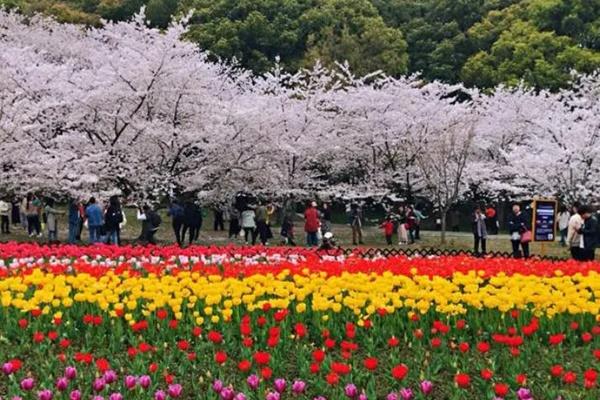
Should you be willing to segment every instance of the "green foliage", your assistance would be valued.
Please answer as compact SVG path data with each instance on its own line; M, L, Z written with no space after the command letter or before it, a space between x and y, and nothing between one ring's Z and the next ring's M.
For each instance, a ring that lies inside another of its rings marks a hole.
M570 71L590 72L600 67L600 0L62 0L0 0L0 4L10 7L18 7L25 13L46 12L65 22L99 25L101 19L125 20L145 5L148 20L154 27L165 28L173 17L194 10L187 38L210 52L212 57L233 60L259 73L269 70L278 57L283 67L290 70L310 66L319 58L325 65L347 61L358 75L378 70L396 76L408 73L421 73L425 79L452 82L464 81L468 85L486 88L502 83L512 85L522 82L531 86L555 90L569 84Z

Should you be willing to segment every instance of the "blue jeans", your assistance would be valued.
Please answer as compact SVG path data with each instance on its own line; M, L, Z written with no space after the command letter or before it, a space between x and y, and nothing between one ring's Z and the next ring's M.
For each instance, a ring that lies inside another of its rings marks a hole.
M92 243L96 243L101 241L100 237L101 231L101 227L100 225L96 226L89 225L88 227L89 231L89 242Z
M318 246L318 237L316 232L307 232L306 235L306 245L309 247L314 247Z
M48 240L52 242L57 240L57 231L53 231L49 230L48 233Z
M108 234L108 243L110 244L119 245L120 243L120 230L118 229L114 229L116 230L109 231Z
M76 239L79 228L79 221L75 222L69 222L68 231L68 243L73 244L76 242Z

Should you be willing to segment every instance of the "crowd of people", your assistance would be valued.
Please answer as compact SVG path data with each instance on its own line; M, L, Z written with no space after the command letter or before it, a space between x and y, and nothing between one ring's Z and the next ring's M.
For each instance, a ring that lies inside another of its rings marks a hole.
M21 200L10 201L0 200L0 234L10 234L11 222L13 227L21 226L31 237L42 237L45 233L49 243L58 241L59 215L66 214L68 226L67 243L81 242L82 233L87 229L89 243L121 244L121 231L128 222L118 196L113 196L101 204L93 196L86 201L72 199L65 211L55 206L55 201L50 197L43 201L31 192ZM268 245L271 240L283 245L293 246L297 244L295 221L303 218L304 244L309 247L331 248L336 245L332 230L332 203L325 201L320 206L314 201L309 202L301 216L292 211L279 210L272 202L257 201L240 204L236 202L227 207L220 205L214 207L213 227L215 231L225 231L227 221L229 240L239 240L248 245ZM562 246L568 247L573 258L581 261L594 260L596 247L600 246L600 230L598 220L591 207L576 203L569 209L565 206L561 207L557 216L557 228ZM428 218L415 206L408 204L392 207L385 207L386 215L380 225L387 245L393 245L397 235L399 245L412 244L419 240L421 223ZM204 217L201 207L192 200L182 201L175 199L168 205L167 214L170 218L175 241L181 246L190 245L198 241ZM514 257L530 257L529 245L532 240L531 216L528 211L522 211L520 204L515 204L509 217L507 227ZM494 205L484 207L476 206L471 219L475 255L486 255L488 235L498 234L500 225ZM156 244L155 235L162 222L160 214L149 205L137 206L137 219L142 223L138 242ZM358 202L350 202L346 208L347 224L351 228L353 245L362 245L365 220L362 207ZM279 240L275 239L272 229L277 219L280 223Z

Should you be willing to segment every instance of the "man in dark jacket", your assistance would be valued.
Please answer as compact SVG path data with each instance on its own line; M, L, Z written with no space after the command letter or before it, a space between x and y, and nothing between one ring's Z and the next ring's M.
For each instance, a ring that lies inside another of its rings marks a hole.
M584 246L581 259L583 261L591 261L595 260L595 250L600 243L600 233L598 220L593 215L591 207L587 206L581 206L580 213L584 221L584 224L580 231L583 236L583 240Z
M106 211L105 216L105 226L108 236L108 240L110 244L119 245L121 244L120 235L120 227L123 220L123 215L119 199L117 196L112 196L109 200L109 206Z
M68 244L74 244L78 240L77 236L79 232L81 218L79 206L79 201L75 199L72 199L69 204L68 217Z
M158 230L160 225L162 221L159 215L148 205L144 205L142 209L138 211L138 218L142 223L142 233L141 238L144 243L149 244L157 244L154 236Z
M189 230L189 245L191 245L198 237L200 229L202 225L202 213L200 207L196 204L190 201L185 204L184 209L183 221L182 242L183 242L187 231Z
M523 235L530 230L530 224L527 217L522 213L519 204L514 204L512 210L513 212L509 218L508 225L513 251L513 256L520 259L521 255L520 246L522 249L522 255L525 259L529 257L529 242L523 239Z
M177 242L180 247L183 243L182 230L184 223L184 209L177 199L174 199L169 207L168 211L168 215L172 218L172 226L175 236Z

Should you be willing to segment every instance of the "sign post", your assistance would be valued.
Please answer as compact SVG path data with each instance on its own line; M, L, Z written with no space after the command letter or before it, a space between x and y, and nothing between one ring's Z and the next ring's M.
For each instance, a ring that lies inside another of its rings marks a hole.
M542 256L545 256L545 243L555 241L556 233L557 209L557 201L553 199L535 199L533 205L532 225L533 235L533 242L541 242L542 252Z

